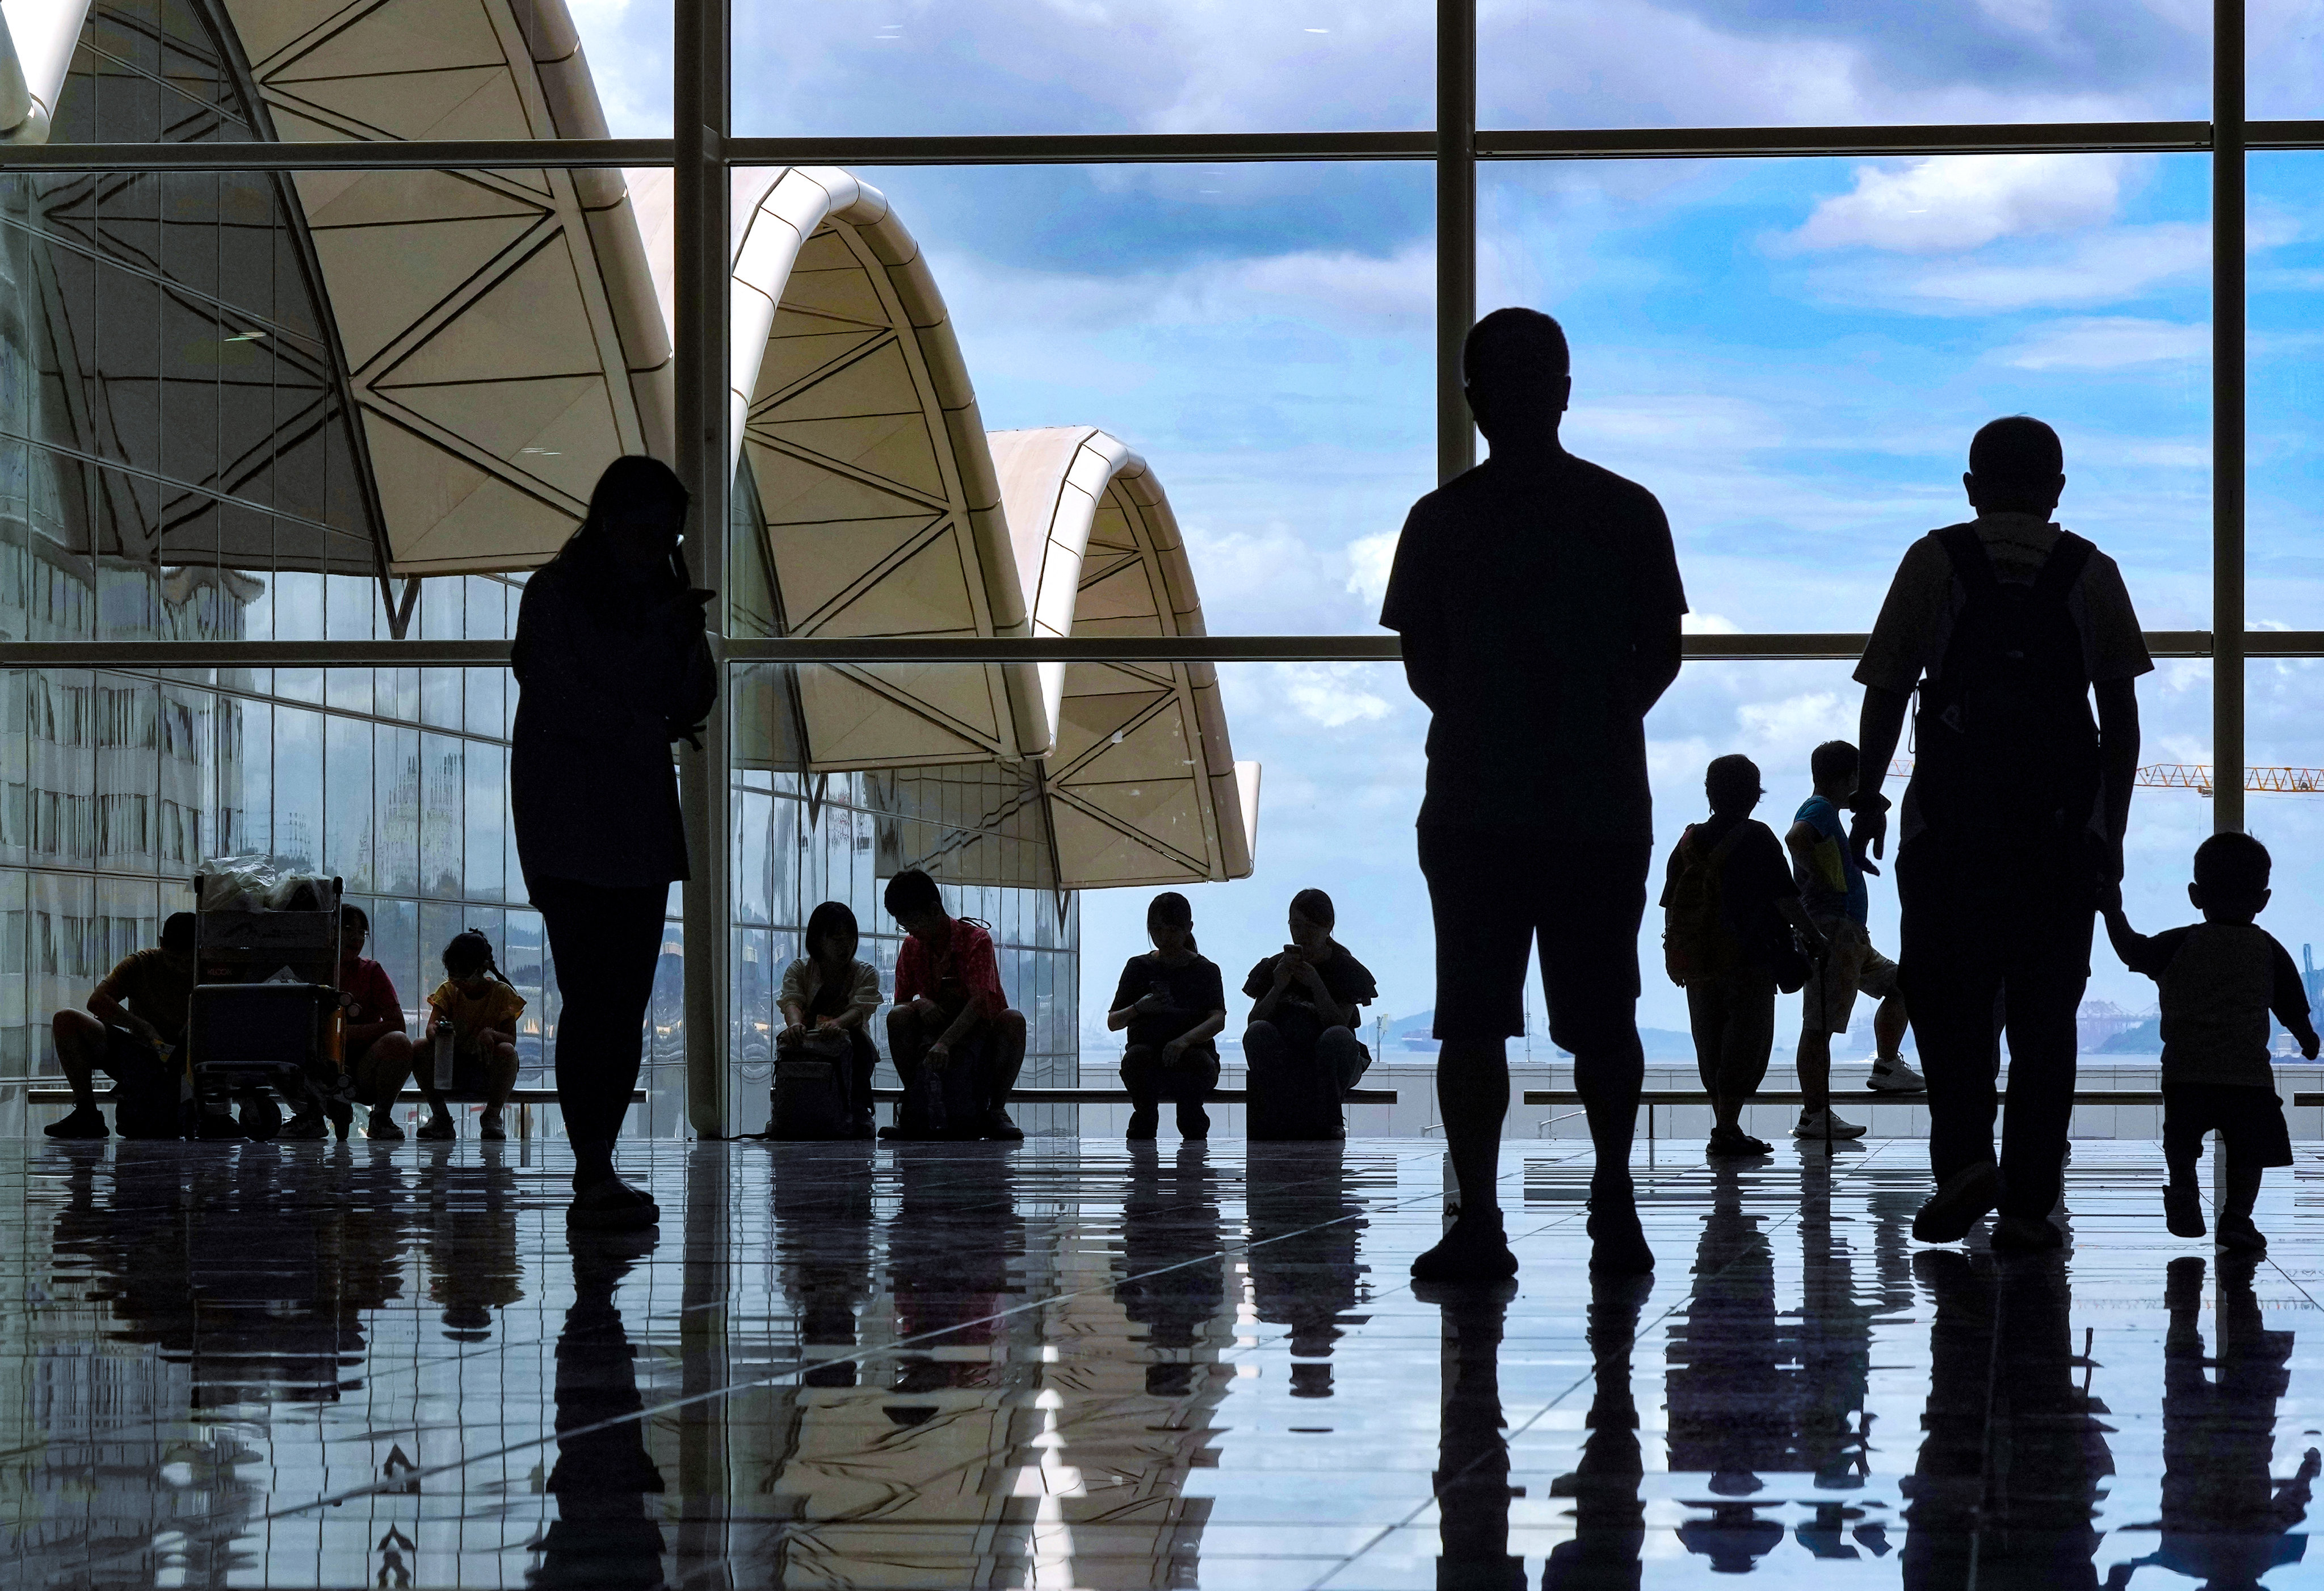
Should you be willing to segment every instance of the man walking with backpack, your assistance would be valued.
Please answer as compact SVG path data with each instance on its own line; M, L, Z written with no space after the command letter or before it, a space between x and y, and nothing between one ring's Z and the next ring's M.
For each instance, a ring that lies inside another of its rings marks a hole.
M2063 1242L2047 1216L2058 1200L2075 1080L2076 1030L2100 885L2117 881L2139 745L2135 680L2153 667L2117 566L2088 541L2050 522L2065 484L2061 443L2048 424L2019 415L1990 421L1973 439L1964 486L1978 518L1924 536L1903 559L1855 677L1865 688L1852 844L1883 855L1889 802L1879 791L1915 689L1914 768L1899 811L1897 871L1902 976L1928 1086L1934 1194L1917 1215L1914 1236L1926 1243L1955 1243L1996 1207L1995 1247L2037 1251ZM1992 1142L2001 1037L2006 1032L2012 1068L1999 1164Z

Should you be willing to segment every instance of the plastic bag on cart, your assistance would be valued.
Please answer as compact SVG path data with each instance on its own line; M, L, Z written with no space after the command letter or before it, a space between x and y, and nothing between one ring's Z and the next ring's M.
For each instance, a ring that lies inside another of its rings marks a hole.
M203 865L199 909L204 911L333 911L340 904L334 878L295 872L279 858L268 855L246 854L213 858Z

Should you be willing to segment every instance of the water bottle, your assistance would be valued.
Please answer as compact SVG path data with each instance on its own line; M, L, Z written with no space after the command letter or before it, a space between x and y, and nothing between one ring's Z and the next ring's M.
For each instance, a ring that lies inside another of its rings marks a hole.
M455 1031L452 1022L447 1019L439 1018L432 1027L434 1089L440 1094L450 1089L454 1083Z

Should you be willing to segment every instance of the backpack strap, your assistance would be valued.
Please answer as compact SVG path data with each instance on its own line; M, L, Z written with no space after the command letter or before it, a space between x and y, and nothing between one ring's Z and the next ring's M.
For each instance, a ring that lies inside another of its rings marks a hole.
M1950 559L1955 575L1972 596L1995 592L1998 587L1998 580L1989 555L1972 523L1962 523L1932 532Z
M2061 531L2034 586L2035 598L2063 605L2096 550L2093 543L2070 532Z

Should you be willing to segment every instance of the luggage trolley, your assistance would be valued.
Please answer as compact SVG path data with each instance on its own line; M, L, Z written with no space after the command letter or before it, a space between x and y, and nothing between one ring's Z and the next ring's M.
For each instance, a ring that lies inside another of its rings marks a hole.
M345 1093L343 1066L334 1042L341 947L341 879L297 879L282 909L263 907L254 896L238 892L213 907L213 878L197 875L197 972L187 1027L188 1136L272 1138L284 1124L283 1107L321 1109ZM239 1133L228 1116L229 1104L239 1105Z

